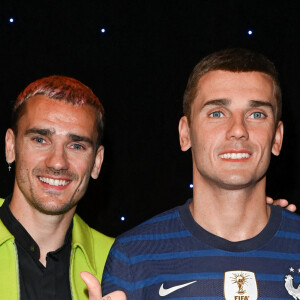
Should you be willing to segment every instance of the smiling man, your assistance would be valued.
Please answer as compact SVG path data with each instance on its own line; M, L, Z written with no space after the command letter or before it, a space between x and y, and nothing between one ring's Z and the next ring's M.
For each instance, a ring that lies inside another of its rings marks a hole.
M80 271L88 271L101 280L104 264L113 239L105 236L88 227L78 215L74 215L77 204L86 191L90 177L97 179L103 162L104 149L101 144L103 129L103 109L99 100L88 87L74 79L61 76L52 76L32 82L19 96L14 106L12 128L6 131L6 158L10 171L11 165L15 161L15 181L12 195L5 199L0 209L0 299L45 299L88 299L86 287L80 276Z
M194 69L189 79L184 96L184 114L179 123L179 135L181 148L184 152L191 148L193 163L193 199L182 206L170 210L155 217L117 238L109 254L103 276L103 292L107 293L118 289L125 290L128 299L228 299L232 300L271 299L300 299L299 283L300 257L300 217L281 208L267 205L265 200L266 176L272 153L277 156L280 152L283 138L283 124L280 120L281 114L281 92L274 64L262 55L243 49L229 49L214 53L203 59Z

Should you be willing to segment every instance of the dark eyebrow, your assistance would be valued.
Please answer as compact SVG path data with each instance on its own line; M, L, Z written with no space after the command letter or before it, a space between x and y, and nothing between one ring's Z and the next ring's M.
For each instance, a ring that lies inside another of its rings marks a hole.
M206 102L203 106L202 108L204 108L206 106L229 106L231 102L231 100L227 99L214 99L216 100L211 100ZM271 108L272 112L274 111L274 107L273 106L270 102L259 100L249 100L250 106L252 108L264 107L268 107Z
M55 130L53 129L45 129L35 128L31 128L27 130L26 129L25 135L33 134L37 134L45 136L50 136L54 134L55 132Z
M273 113L274 109L274 108L270 102L258 100L251 100L249 101L250 103L250 107L254 108L263 107L270 107Z
M227 106L232 102L228 99L215 99L213 100L208 101L203 105L202 109L203 108L206 106Z
M25 135L36 134L44 136L50 136L55 134L55 130L53 129L47 129L35 128L31 128L27 130L26 129ZM76 134L69 133L68 135L69 139L73 141L74 142L81 142L79 141L85 142L91 145L94 145L93 141L89 138L84 136L80 136Z
M93 141L89 138L84 136L80 136L75 134L69 134L70 139L75 142L79 142L82 141L87 143L91 145L93 145Z

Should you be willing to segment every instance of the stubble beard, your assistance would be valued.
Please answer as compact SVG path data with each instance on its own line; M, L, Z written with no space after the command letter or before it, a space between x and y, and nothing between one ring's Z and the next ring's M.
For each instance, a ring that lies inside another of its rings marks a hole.
M37 188L28 180L28 176L26 174L23 176L21 175L17 180L19 188L24 196L27 202L30 206L34 208L41 213L47 215L61 215L66 213L72 209L73 207L77 205L81 197L74 197L80 191L78 187L72 194L68 196L70 199L64 200L62 204L59 199L60 191L50 191L52 190L43 191ZM31 175L32 178L36 178L40 175L63 175L72 181L78 181L78 175L74 173L63 170L53 171L55 170L45 169L36 168L32 170ZM21 187L25 185L31 186L30 187L29 191Z
M61 205L54 203L54 201L50 201L53 203L49 203L49 201L45 200L42 199L42 197L38 197L33 193L31 193L31 197L26 198L27 202L38 211L43 214L48 215L62 215L66 213L71 210L74 206L77 206L79 199L76 201L73 200L73 197L70 199L65 203ZM54 199L55 195L50 195L53 193L48 192L50 197Z

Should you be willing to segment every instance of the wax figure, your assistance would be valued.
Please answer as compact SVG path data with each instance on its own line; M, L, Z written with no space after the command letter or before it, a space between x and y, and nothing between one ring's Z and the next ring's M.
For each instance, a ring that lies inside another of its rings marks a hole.
M76 206L86 191L90 177L97 179L102 165L104 149L101 144L103 129L103 108L99 100L88 87L74 79L62 76L52 76L32 82L18 97L13 110L12 127L6 132L6 158L9 170L15 167L15 180L12 194L0 202L0 298L8 300L21 299L47 299L88 299L86 285L80 277L80 271L88 271L101 281L104 264L113 239L93 230L75 212Z
M300 299L300 217L279 207L266 205L266 174L272 153L276 156L280 154L283 137L283 124L281 120L281 92L276 70L272 62L262 55L243 49L229 49L211 54L196 65L189 79L184 96L184 114L179 123L179 138L182 151L191 149L193 165L193 197L182 206L176 207L153 218L117 238L111 250L105 266L102 287L104 294L117 290L124 290L129 300L154 299L230 299L234 300L267 299Z

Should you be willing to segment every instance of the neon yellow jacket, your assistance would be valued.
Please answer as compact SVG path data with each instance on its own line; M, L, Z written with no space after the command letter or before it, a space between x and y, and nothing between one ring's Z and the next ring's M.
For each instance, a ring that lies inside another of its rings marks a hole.
M79 216L75 214L73 219L72 242L71 247L70 270L70 277L72 298L75 300L81 300L88 299L87 289L84 282L80 279L80 271L88 271L97 277L101 282L104 265L109 251L114 239L106 236L89 227ZM14 237L5 227L0 219L0 299L11 300L15 300L19 299L19 277L18 266L17 249L14 241ZM0 207L4 201L4 200L0 198Z

